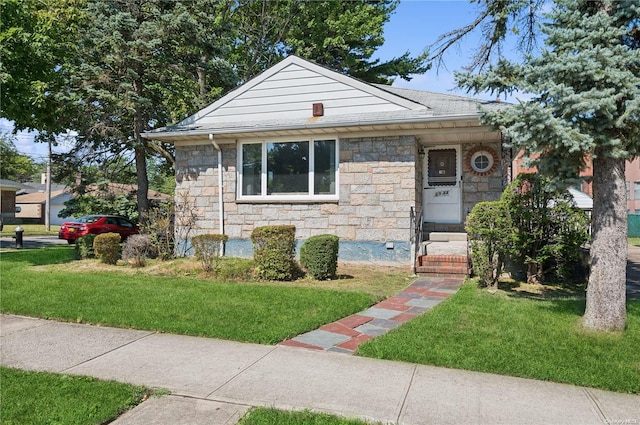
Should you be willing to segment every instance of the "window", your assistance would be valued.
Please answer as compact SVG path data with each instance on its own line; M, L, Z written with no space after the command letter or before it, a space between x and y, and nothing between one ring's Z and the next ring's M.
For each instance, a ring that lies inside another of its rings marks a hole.
M634 200L639 201L640 201L640 181L635 181L634 184Z
M480 151L473 155L471 163L472 167L476 172L481 173L487 172L493 165L493 160L492 156L485 151Z
M285 200L306 199L337 199L337 175L338 153L337 140L303 140L301 141L285 141L277 142L271 141L242 143L240 148L239 167L239 199L281 199Z

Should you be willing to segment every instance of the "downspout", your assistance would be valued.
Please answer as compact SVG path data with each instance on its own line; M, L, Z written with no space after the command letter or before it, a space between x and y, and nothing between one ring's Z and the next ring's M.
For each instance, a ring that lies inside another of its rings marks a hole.
M224 215L223 192L223 182L222 178L223 174L222 167L222 153L221 149L214 139L214 135L210 132L209 138L213 146L217 151L218 173L218 190L219 194L218 198L219 206L219 231L220 235L224 235ZM224 254L224 242L221 241L221 246L220 255L223 256Z

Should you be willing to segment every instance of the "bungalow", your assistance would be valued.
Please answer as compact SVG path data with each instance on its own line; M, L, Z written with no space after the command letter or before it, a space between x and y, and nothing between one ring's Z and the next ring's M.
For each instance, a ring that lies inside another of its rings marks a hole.
M340 237L340 259L346 261L370 261L410 265L419 246L413 237L423 224L427 236L436 232L462 232L466 215L478 201L498 199L508 179L511 165L510 151L502 149L501 135L480 124L479 106L489 109L501 107L499 102L365 83L294 56L289 57L178 124L145 133L144 137L174 144L176 159L176 235L222 233L229 237L225 253L236 256L252 256L250 233L258 226L285 224L296 225L296 238L302 241L315 234L333 234ZM185 214L191 214L193 221L186 220Z

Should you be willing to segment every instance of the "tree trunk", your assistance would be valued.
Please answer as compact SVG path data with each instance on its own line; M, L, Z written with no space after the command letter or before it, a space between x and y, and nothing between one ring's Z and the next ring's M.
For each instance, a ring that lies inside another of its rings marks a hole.
M139 221L143 224L146 220L146 215L149 209L148 200L148 181L146 155L146 143L141 134L144 128L142 110L142 105L138 105L134 117L135 155L137 182L137 200L139 217ZM142 98L143 90L143 83L140 79L134 82L134 89L139 98ZM143 75L140 71L138 75Z
M626 324L626 274L627 252L627 208L625 178L625 160L605 157L602 147L596 151L596 156L593 160L593 204L591 258L591 270L588 282L586 308L583 323L586 328L604 331L623 331Z

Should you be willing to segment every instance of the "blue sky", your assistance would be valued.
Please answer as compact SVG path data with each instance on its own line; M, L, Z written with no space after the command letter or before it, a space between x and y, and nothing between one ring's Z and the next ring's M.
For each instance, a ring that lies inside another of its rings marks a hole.
M439 35L460 27L473 21L477 13L477 4L472 4L467 0L402 0L384 30L385 43L374 55L385 60L400 56L408 50L413 57L421 54L426 47L435 42ZM423 75L416 75L409 81L398 79L394 82L394 86L439 92L466 95L464 91L456 89L452 71L459 70L470 62L473 49L479 42L479 34L472 34L463 44L450 50L444 59L446 69L432 69ZM16 143L16 147L20 153L30 155L38 160L46 159L46 145L33 142L33 137L26 133L18 133ZM11 123L0 117L0 131L4 133L11 130ZM54 147L54 152L65 152L64 147ZM477 97L489 98L489 95Z

